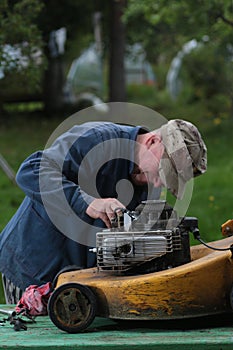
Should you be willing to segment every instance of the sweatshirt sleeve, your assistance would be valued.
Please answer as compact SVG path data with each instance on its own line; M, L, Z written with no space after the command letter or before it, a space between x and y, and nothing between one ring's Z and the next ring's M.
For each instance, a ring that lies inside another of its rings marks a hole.
M78 183L79 159L81 156L74 159L71 153L69 151L66 156L55 147L44 151L40 151L33 154L22 163L16 175L16 180L19 186L24 192L28 196L33 200L41 203L45 207L47 211L56 213L58 215L68 216L75 212L82 219L89 221L85 212L88 206L95 198L82 190ZM78 154L80 150L76 149L76 154Z

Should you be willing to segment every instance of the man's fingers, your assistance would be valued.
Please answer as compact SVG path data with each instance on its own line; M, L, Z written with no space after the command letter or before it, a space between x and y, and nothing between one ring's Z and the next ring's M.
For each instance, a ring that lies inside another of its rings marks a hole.
M94 219L99 218L103 221L108 228L111 228L111 223L115 218L117 211L121 211L120 210L125 208L123 204L116 199L112 198L107 198L105 199L95 199L88 207L86 211L87 214Z
M101 213L99 217L105 224L107 228L111 228L112 227L111 223L111 219L109 217L106 213Z

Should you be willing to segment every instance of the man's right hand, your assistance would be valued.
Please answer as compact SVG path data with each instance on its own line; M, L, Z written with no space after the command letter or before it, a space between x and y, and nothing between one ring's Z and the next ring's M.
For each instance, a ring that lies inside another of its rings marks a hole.
M99 199L94 199L90 205L88 207L86 211L86 214L90 216L90 217L94 219L98 219L98 218L102 220L108 228L111 228L111 222L115 217L115 210L119 208L125 208L125 206L115 198L101 198Z

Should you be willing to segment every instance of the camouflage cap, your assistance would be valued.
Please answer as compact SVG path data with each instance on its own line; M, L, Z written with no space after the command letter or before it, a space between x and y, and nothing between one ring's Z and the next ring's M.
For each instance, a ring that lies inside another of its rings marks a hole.
M177 119L175 120L171 120L159 129L165 149L163 156L160 162L159 174L164 185L173 195L179 199L182 199L185 189L185 185L187 181L196 176L203 174L207 169L207 148L197 128L192 123L182 120Z

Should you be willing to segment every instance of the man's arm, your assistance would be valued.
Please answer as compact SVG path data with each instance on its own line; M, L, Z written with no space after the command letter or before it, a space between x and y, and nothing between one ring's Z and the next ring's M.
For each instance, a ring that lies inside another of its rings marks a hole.
M56 215L63 215L67 217L72 214L73 210L79 217L79 218L89 222L88 217L92 219L101 219L109 229L111 226L111 221L114 217L114 210L120 207L124 207L124 205L115 198L95 198L84 192L82 190L79 185L72 181L63 173L59 165L55 161L48 158L41 152L36 152L26 159L22 164L17 174L16 179L19 186L24 192L28 196L44 205L47 211ZM71 164L69 169L72 169Z

